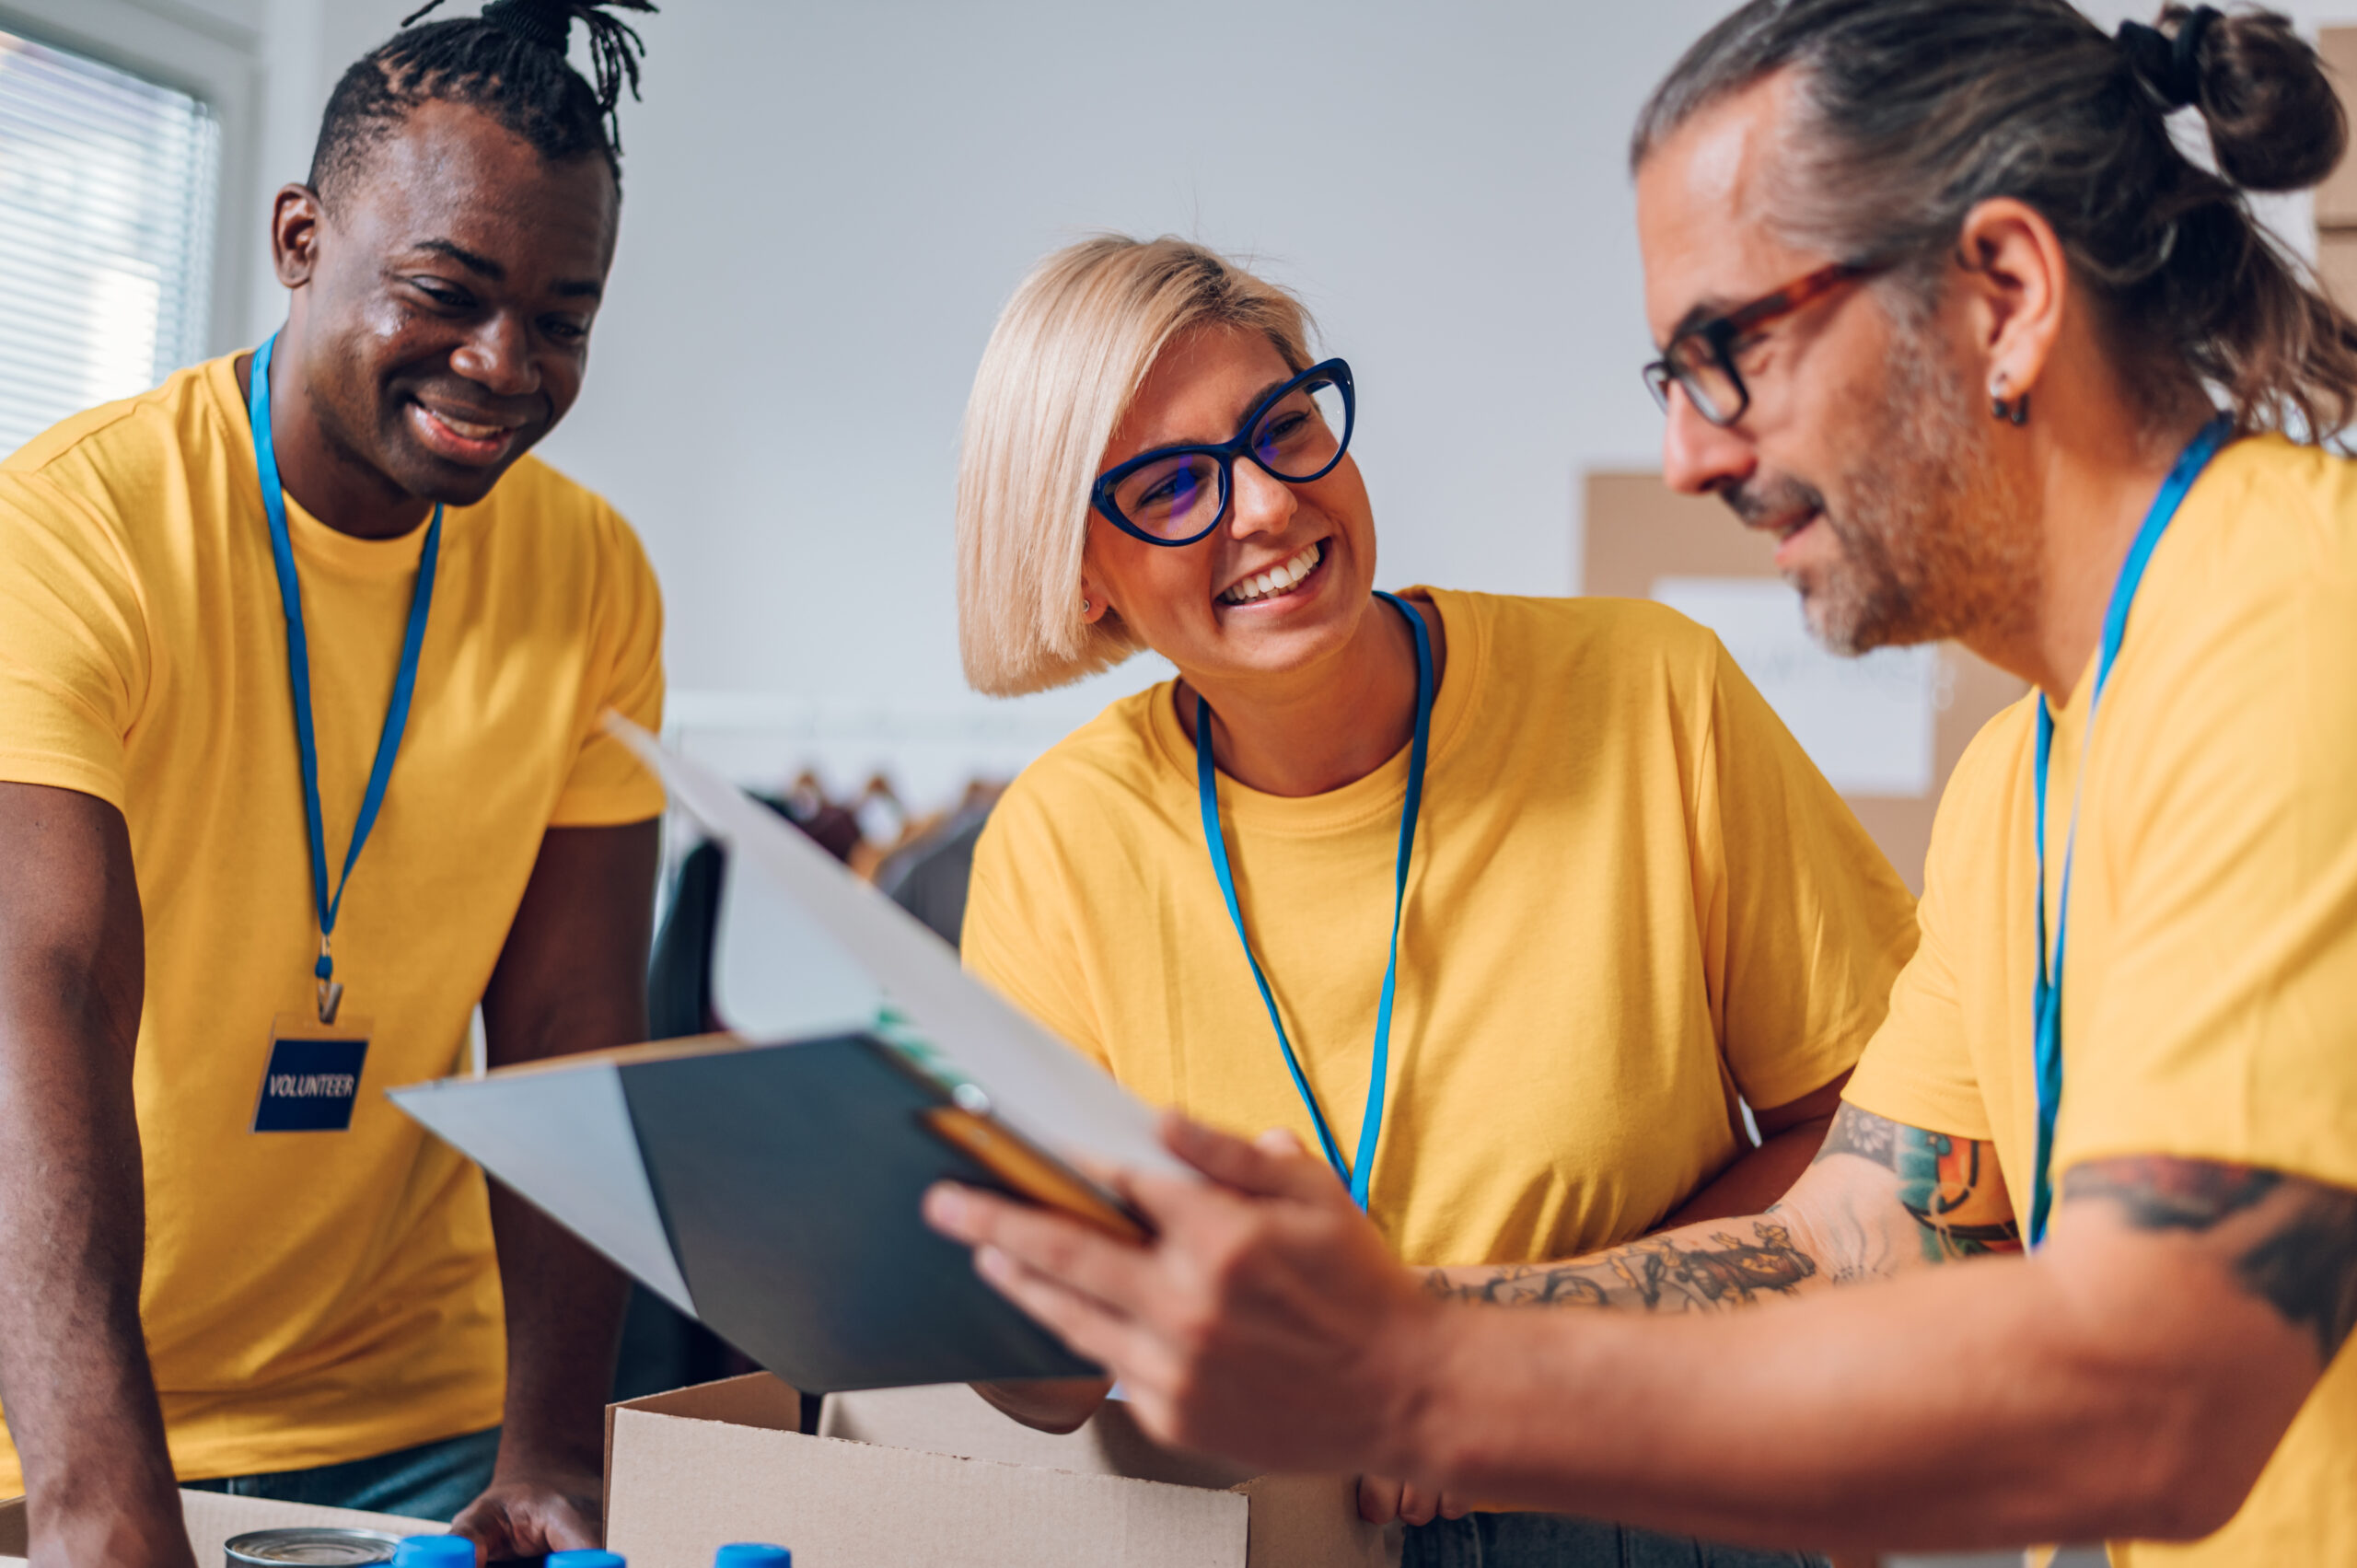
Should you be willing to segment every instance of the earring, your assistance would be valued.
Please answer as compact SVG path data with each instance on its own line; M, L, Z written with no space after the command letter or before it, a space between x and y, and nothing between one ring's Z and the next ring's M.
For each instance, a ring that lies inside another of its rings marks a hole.
M2020 427L2026 424L2029 410L2029 394L2026 392L2009 403L2003 396L2007 379L2001 375L1992 379L1990 389L1991 415L1998 421Z
M1084 615L1089 613L1092 608L1091 602L1087 598L1084 597L1081 601L1081 609Z

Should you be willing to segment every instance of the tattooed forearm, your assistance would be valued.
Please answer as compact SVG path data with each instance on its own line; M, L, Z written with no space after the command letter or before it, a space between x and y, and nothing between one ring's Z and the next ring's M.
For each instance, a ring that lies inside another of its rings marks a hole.
M2357 1325L2357 1193L2318 1187L2283 1225L2238 1259L2237 1275L2247 1289L2269 1301L2291 1323L2314 1333L2321 1361L2328 1365Z
M1721 1231L1711 1235L1704 1245L1679 1236L1653 1237L1585 1260L1559 1264L1514 1266L1463 1278L1437 1269L1427 1277L1427 1289L1445 1299L1509 1306L1636 1307L1650 1311L1693 1311L1748 1305L1767 1295L1787 1295L1818 1272L1816 1260L1794 1246L1789 1229L1770 1215L1749 1221L1750 1240Z
M2280 1174L2270 1169L2204 1161L2157 1156L2134 1156L2095 1161L2072 1167L2064 1176L2063 1199L2106 1198L2119 1203L2130 1222L2140 1229L2206 1232L2233 1215L2262 1202L2282 1180Z
M2065 1173L2064 1200L2110 1200L2136 1229L2210 1235L2215 1231L2231 1250L2235 1277L2244 1289L2270 1304L2288 1323L2313 1335L2322 1362L2328 1364L2357 1325L2357 1192L2260 1167L2162 1156L2132 1156L2088 1162Z
M1899 1179L1898 1202L1914 1221L1921 1255L1931 1263L2020 1249L2019 1227L1990 1144L1896 1122L1845 1103L1840 1109L1816 1160L1819 1163L1836 1155L1852 1155L1894 1171Z
M1836 1114L1816 1162L1783 1201L1754 1219L1706 1222L1647 1237L1608 1251L1562 1262L1432 1271L1426 1288L1447 1300L1513 1306L1580 1306L1681 1311L1743 1306L1774 1295L1891 1276L1921 1264L2021 1249L2010 1198L1991 1145L1904 1125L1844 1104Z

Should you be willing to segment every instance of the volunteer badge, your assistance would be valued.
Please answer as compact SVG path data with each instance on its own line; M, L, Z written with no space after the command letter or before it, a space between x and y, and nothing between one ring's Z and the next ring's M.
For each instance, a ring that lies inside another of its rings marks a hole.
M341 1132L349 1129L370 1035L367 1020L348 1016L326 1025L306 1013L280 1015L273 1028L272 1048L251 1129L253 1132Z

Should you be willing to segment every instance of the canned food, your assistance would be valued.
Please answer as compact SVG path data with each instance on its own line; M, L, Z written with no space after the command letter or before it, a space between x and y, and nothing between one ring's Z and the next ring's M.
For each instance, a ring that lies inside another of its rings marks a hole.
M261 1565L297 1564L389 1564L394 1561L401 1538L379 1531L354 1528L313 1527L273 1528L243 1533L226 1542L227 1568L258 1568Z

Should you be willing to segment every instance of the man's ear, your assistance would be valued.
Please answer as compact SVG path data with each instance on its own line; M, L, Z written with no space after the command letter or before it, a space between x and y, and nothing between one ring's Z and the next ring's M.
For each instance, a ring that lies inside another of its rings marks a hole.
M1956 255L1961 268L1972 346L1982 357L1991 397L2011 400L2026 395L2040 378L2061 329L2069 280L2069 260L2057 233L2043 215L2017 199L2007 197L1982 201L1968 213L1959 232Z
M282 187L274 199L272 231L274 273L282 285L291 289L302 286L311 278L317 263L317 253L325 222L322 203L318 193L306 184L294 183Z

